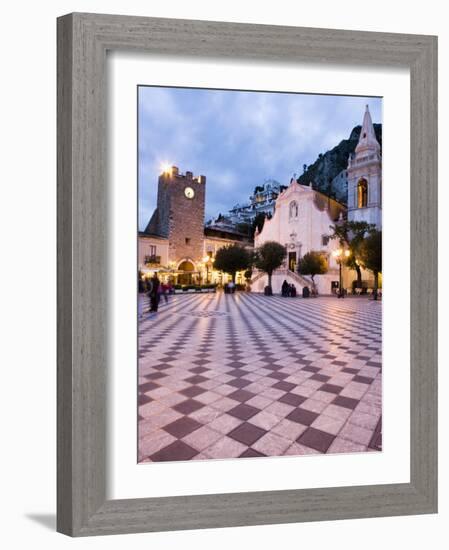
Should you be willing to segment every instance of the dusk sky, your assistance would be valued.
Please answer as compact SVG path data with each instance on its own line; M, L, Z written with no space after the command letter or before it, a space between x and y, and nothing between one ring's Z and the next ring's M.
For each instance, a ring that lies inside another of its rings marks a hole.
M171 88L140 86L139 91L139 228L144 229L156 205L158 180L162 164L177 165L181 173L187 171L206 176L206 219L225 213L237 203L247 202L256 185L263 185L265 179L271 178L288 185L293 174L301 175L303 165L313 163L319 154L331 149L343 139L347 139L353 127L362 123L365 105L369 105L373 122L382 122L381 98L278 93L244 92L179 88Z

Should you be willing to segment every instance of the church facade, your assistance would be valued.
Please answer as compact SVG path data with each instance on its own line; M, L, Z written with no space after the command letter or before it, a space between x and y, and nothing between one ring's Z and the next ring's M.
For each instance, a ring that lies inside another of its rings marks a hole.
M318 275L314 278L319 294L330 294L334 282L339 280L338 266L332 252L338 248L338 241L329 239L330 226L336 223L346 215L346 208L336 201L314 190L309 186L302 186L293 178L288 188L281 193L276 202L276 208L272 218L266 220L261 232L255 234L255 246L257 247L268 241L275 241L285 246L287 253L284 265L272 275L272 288L274 293L279 293L284 280L295 285L300 290L305 286L311 287L311 280L307 277L303 277L297 274L297 266L300 258L310 251L320 251L326 256L329 267L328 273L324 275ZM268 281L268 276L259 272L253 279L252 287L254 291L262 292Z

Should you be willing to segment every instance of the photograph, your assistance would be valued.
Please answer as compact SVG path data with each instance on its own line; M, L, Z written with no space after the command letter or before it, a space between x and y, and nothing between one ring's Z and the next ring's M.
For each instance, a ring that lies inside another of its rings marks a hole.
M191 550L268 549L293 542L312 550L335 548L373 550L398 539L408 550L439 549L447 538L449 494L444 458L449 456L447 431L438 418L449 416L449 400L444 398L449 350L439 340L439 321L449 310L449 297L438 289L438 274L449 272L449 254L438 254L449 186L438 182L439 155L449 141L444 117L449 89L449 43L444 4L434 0L405 11L402 4L381 0L368 9L357 1L286 2L216 2L74 1L8 2L3 9L2 110L2 249L3 373L3 530L4 548L57 550L174 549ZM26 288L32 267L33 293Z
M142 84L137 87L138 168L137 289L138 364L137 459L139 464L180 461L382 452L382 97L156 86Z

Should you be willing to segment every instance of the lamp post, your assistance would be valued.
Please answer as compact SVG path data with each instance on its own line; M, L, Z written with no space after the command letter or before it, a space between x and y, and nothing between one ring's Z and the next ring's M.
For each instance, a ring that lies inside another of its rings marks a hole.
M170 282L176 284L177 282L177 276L176 271L177 263L173 260L168 262L168 267L171 273L170 278Z
M209 284L209 269L212 265L212 258L208 255L206 255L203 259L203 263L205 264L206 268L206 284Z
M342 264L345 258L346 260L350 255L350 250L346 249L344 251L341 247L339 248L333 252L333 255L337 262L339 266L339 287L338 298L344 298L343 286L342 273Z

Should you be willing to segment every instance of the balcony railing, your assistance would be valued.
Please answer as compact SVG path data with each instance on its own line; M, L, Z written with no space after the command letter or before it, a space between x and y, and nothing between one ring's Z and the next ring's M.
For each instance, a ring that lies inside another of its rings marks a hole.
M153 256L145 256L144 261L145 265L153 264L160 265L161 261L161 256L151 255Z

